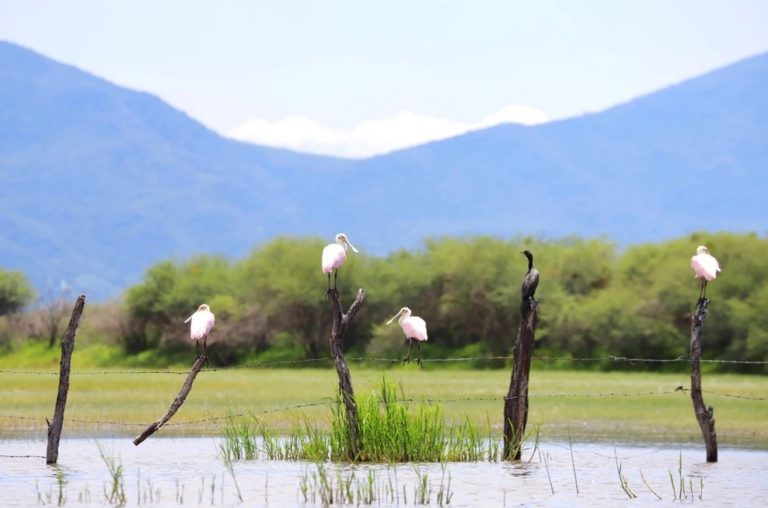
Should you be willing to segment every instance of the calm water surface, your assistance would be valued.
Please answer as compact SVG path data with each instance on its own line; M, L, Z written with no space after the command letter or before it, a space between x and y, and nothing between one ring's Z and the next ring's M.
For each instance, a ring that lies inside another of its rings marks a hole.
M413 505L415 501L427 501L436 506L450 500L450 506L656 506L679 505L680 461L685 485L685 504L716 506L765 506L768 494L767 451L720 448L718 464L706 464L703 447L684 445L612 446L598 444L543 441L538 450L528 449L523 463L488 462L435 464L367 465L324 465L335 502L338 498L338 485L345 482L354 499L353 504L366 504L366 496L374 496L373 506ZM45 440L0 440L0 491L3 506L35 506L62 503L67 506L109 506L113 482L104 457L122 467L122 484L127 506L302 506L323 504L317 466L313 463L263 460L235 462L233 468L235 481L218 452L218 438L151 438L135 448L130 439L68 439L61 442L58 467L45 466ZM617 457L627 486L638 497L631 500L622 488L617 469ZM419 498L419 485L426 485ZM673 491L670 474L676 483Z

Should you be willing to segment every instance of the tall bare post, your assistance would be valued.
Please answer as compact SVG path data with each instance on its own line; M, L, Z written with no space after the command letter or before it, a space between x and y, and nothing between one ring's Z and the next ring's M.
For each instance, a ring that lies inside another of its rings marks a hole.
M84 309L85 295L80 295L76 301L73 309L65 336L61 343L60 373L57 398L52 422L48 421L48 437L46 463L51 464L57 463L60 439L63 428L64 415L68 393L71 362L77 328Z
M328 296L332 304L333 318L330 339L330 350L333 358L339 381L339 387L345 407L348 421L349 433L349 447L354 459L360 456L360 442L358 412L349 369L343 354L343 335L350 323L362 306L365 296L365 290L360 288L354 301L349 308L346 313L342 312L338 291L334 288L328 290Z
M165 414L146 428L142 433L133 440L134 445L137 446L163 426L174 415L184 402L191 389L196 376L207 362L207 356L198 356L185 380L180 391Z
M718 458L717 445L717 438L715 428L714 410L711 406L707 407L704 402L702 394L700 362L701 356L701 338L703 327L708 311L709 300L705 298L700 298L697 304L696 311L692 318L690 353L691 369L691 395L695 414L705 442L707 462L717 462Z
M504 443L503 456L505 460L520 460L522 440L526 429L528 412L528 391L530 367L535 336L535 330L537 318L537 301L531 298L522 300L520 310L521 317L513 353L514 361L509 389L504 406Z

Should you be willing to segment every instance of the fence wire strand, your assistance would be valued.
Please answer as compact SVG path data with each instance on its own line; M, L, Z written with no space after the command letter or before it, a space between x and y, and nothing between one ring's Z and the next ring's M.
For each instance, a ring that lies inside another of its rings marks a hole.
M552 362L609 362L633 364L638 363L690 363L691 359L685 355L672 358L636 358L610 355L595 357L581 357L533 355L532 360ZM332 357L321 357L319 358L258 362L231 366L206 368L203 372L222 372L241 369L253 369L312 364L334 361ZM161 370L157 369L149 370L141 369L129 370L92 370L70 371L71 375L187 375L189 371L181 370ZM426 364L514 360L512 355L498 356L448 357L444 358L422 358L421 361ZM700 359L701 364L768 365L768 361L750 360ZM403 359L397 358L369 357L348 357L347 362L372 363L401 363ZM0 369L0 374L48 375L55 376L59 375L58 371L33 370L29 369Z
M320 400L262 409L257 409L242 413L206 417L190 420L170 422L165 425L169 427L180 427L196 425L228 419L277 413L336 404L336 400L326 398ZM613 362L630 364L669 363L689 363L691 358L684 356L670 358L637 358L609 355L594 357L582 357L534 355L533 360L552 362ZM566 393L530 393L528 398L561 398L566 399L585 398L669 396L680 392L687 396L688 390L681 385L673 390L634 392ZM284 360L252 363L235 366L206 368L203 372L224 372L239 369L253 369L314 364L333 361L332 357L321 357L308 359ZM138 369L130 370L94 370L72 371L70 375L187 375L189 371L181 370ZM424 403L428 404L466 402L502 402L508 397L500 396L478 396L476 397L430 398L407 398L402 401L409 403ZM422 362L435 364L458 362L503 361L514 360L513 356L509 355L497 356L481 356L434 358L422 358ZM109 421L68 418L67 421L75 424L123 427L143 427L148 422ZM738 400L767 401L768 397L742 395L715 391L705 391L706 395ZM403 361L399 358L367 357L347 357L348 362L398 364ZM59 376L59 371L51 371L24 369L0 369L0 374L13 374ZM740 360L702 359L700 363L750 365L768 365L768 361ZM47 418L42 416L8 415L0 414L0 419L28 421L46 425Z
M338 403L333 399L326 398L317 401L305 402L292 405L252 410L247 412L207 417L183 421L169 422L164 426L183 427L233 418L238 418L331 405ZM564 393L530 393L528 398L605 398L612 397L616 398L653 397L674 395L678 392L686 396L688 391L679 387L673 390L634 392ZM430 398L421 398L415 397L403 399L403 402L432 404L439 403L474 402L502 402L508 397L500 396L480 396L476 397ZM144 427L148 422L134 422L93 420L74 418L67 418L68 422L85 425L99 425L121 427ZM768 401L768 397L749 396L712 391L703 391L707 396L757 401ZM0 419L32 421L44 425L48 418L42 416L29 416L0 414Z

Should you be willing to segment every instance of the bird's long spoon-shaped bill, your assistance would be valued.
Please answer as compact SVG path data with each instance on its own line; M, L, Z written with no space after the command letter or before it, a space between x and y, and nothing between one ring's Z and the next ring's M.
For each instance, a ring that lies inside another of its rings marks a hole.
M359 253L359 250L354 247L348 240L348 239L345 238L344 242L351 248L353 252L358 253Z
M194 316L194 314L190 316L183 322L185 323L189 322Z
M397 318L401 315L401 311L397 311L399 312L394 316L388 321L387 321L386 325L388 325L391 323Z

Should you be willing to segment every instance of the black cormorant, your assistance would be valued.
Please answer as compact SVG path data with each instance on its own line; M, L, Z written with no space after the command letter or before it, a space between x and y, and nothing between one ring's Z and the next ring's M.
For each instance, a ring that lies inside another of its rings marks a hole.
M534 295L539 282L539 273L537 269L533 267L533 256L531 252L527 250L521 252L528 258L528 271L523 280L521 288L521 296L523 300L530 300L534 299Z

